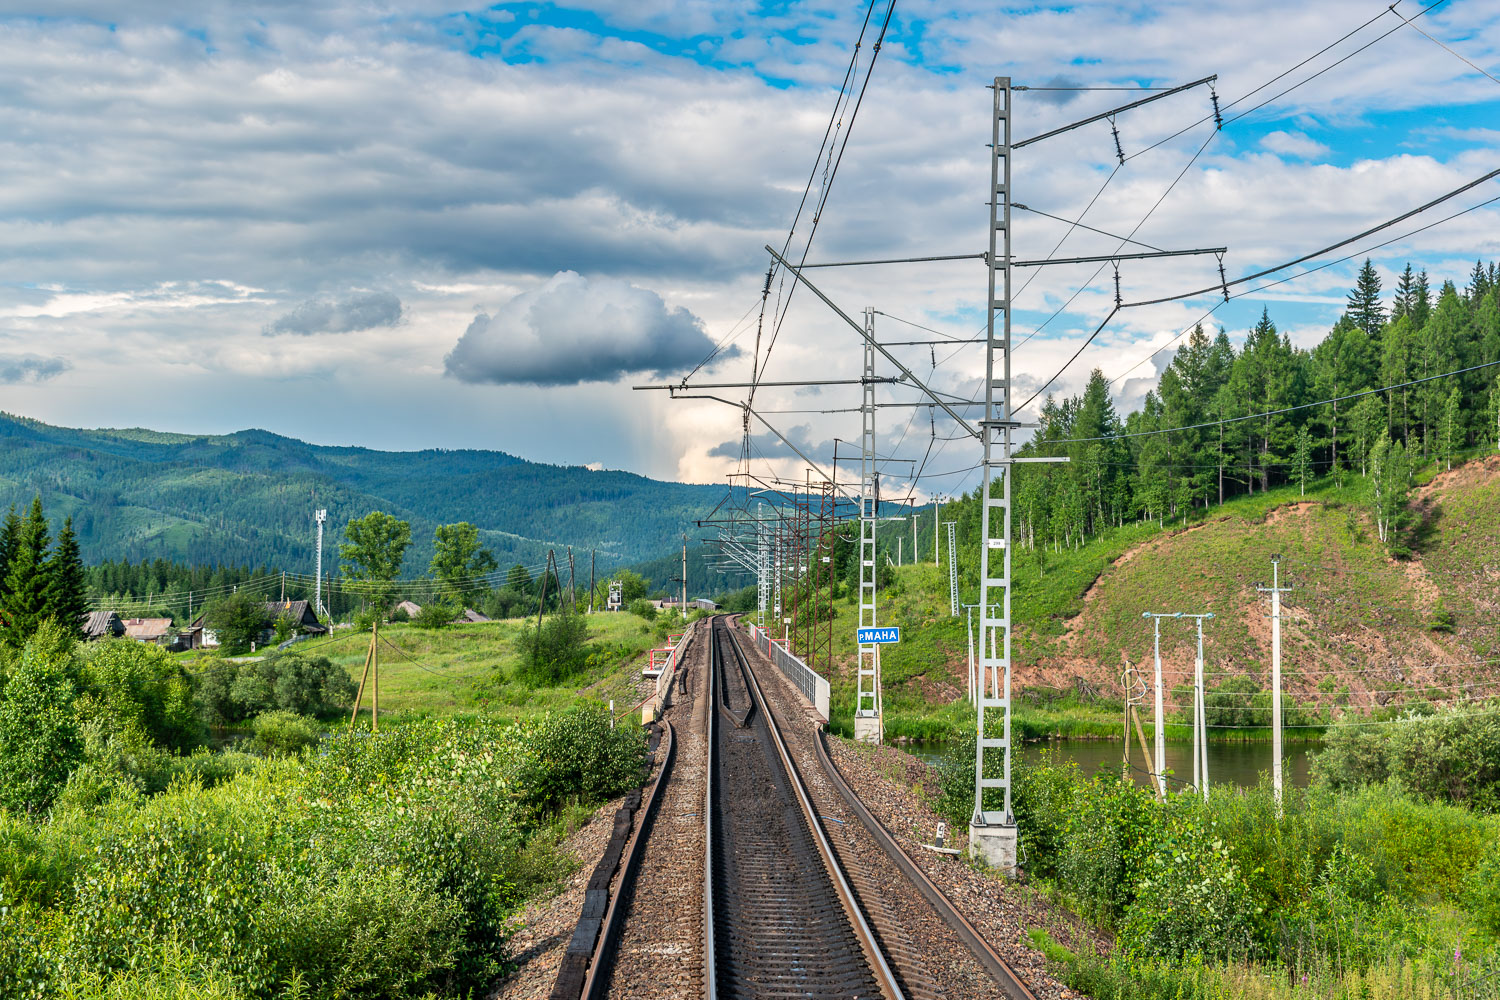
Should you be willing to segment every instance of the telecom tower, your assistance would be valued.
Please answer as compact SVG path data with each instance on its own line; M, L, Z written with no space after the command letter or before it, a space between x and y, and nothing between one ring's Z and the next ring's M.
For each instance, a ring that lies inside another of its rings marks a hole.
M862 389L862 409L863 421L861 455L859 628L876 626L876 557L875 542L877 493L875 461L874 336L873 308L865 308L864 375ZM857 696L854 724L856 740L879 743L884 739L881 708L879 644L860 643L858 650Z
M327 516L327 509L319 509L314 512L317 532L316 549L315 594L314 609L316 614L326 613L321 600L323 532L323 526Z

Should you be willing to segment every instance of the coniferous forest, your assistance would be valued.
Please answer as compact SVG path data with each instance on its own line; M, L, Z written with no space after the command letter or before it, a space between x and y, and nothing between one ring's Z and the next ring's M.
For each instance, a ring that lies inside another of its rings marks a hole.
M1375 488L1379 534L1399 554L1401 512L1412 464L1434 460L1445 464L1467 449L1496 443L1500 420L1500 265L1477 263L1463 288L1447 280L1433 293L1427 273L1404 269L1392 294L1387 295L1371 262L1365 261L1341 318L1318 345L1308 351L1294 346L1266 310L1238 350L1224 328L1212 335L1200 325L1192 330L1138 410L1122 417L1111 404L1111 385L1097 368L1082 395L1060 399L1049 397L1042 412L1042 428L1022 454L1069 456L1068 464L1039 467L1017 478L1015 508L1018 543L1028 547L1076 546L1108 527L1134 519L1166 521L1230 498L1332 474L1369 477Z

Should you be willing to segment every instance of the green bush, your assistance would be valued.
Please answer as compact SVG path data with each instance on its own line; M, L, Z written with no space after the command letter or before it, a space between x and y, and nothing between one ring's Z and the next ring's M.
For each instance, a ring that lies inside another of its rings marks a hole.
M1363 726L1352 723L1337 726L1325 735L1324 750L1313 760L1314 776L1336 790L1383 784L1396 775L1409 790L1425 799L1465 804L1484 811L1500 811L1500 715L1475 713L1473 706L1456 706L1428 714L1413 714L1380 726Z
M638 616L649 622L655 620L659 612L658 608L647 599L641 598L629 602L625 609L630 613Z
M1214 825L1190 813L1171 816L1162 839L1151 846L1121 933L1121 943L1133 953L1153 958L1180 960L1189 954L1218 957L1251 955L1257 948L1256 922L1262 911L1253 901L1229 845L1219 837Z
M410 614L404 606L398 606L389 614L389 621L393 623L408 623L411 619Z
M567 609L561 609L546 618L539 629L531 628L523 633L519 642L520 662L517 671L518 678L532 686L555 685L581 670L585 664L589 654L587 621L583 614Z
M439 629L449 626L463 610L459 605L444 601L434 600L421 608L418 614L411 618L412 624L418 628L429 629Z
M345 670L323 656L309 656L292 649L253 662L237 663L227 660L213 660L199 677L196 696L202 716L215 725L230 723L278 709L302 715L315 716L345 711L352 705L356 687Z
M76 688L74 679L73 642L55 623L49 622L40 627L26 645L0 702L0 805L31 815L46 810L83 756L82 741L74 710Z
M163 648L126 639L112 639L88 644L84 649L81 675L84 693L78 709L81 721L97 720L106 734L115 735L136 732L151 744L179 751L189 750L202 743L203 727L194 706L191 677Z
M318 742L321 735L320 729L313 720L286 710L273 710L257 716L252 723L253 736L248 745L253 752L269 755L295 755Z
M586 804L598 803L639 783L643 775L645 745L643 729L628 725L612 727L608 708L590 704L559 715L545 717L526 733L524 756L516 773L523 804L535 813L548 812L575 798Z

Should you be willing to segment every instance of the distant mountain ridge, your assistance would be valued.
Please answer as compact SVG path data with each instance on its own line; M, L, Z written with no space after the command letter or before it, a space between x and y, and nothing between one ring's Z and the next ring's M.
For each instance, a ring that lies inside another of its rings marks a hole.
M723 497L725 487L656 481L636 474L536 463L498 451L431 449L406 453L314 444L256 429L221 435L176 434L145 429L72 429L0 412L0 507L25 504L39 492L53 521L72 515L86 560L164 558L185 562L265 565L311 573L315 546L313 507L327 508L324 569L334 568L344 523L377 508L412 522L413 543L402 570L404 577L424 574L431 557L433 528L446 522L472 521L502 564L541 562L548 548L572 547L586 568L590 550L598 549L600 570L663 556Z

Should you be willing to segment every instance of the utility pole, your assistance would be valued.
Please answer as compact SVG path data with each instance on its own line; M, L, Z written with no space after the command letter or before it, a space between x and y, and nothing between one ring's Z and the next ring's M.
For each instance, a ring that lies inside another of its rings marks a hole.
M1216 616L1211 613L1193 614L1179 612L1159 614L1144 612L1142 617L1154 620L1156 627L1155 654L1155 669L1156 691L1155 697L1157 770L1161 792L1165 795L1164 752L1163 690L1159 644L1159 623L1162 618L1190 618L1197 622L1197 651L1194 674L1193 749L1193 787L1200 790L1206 801L1208 793L1207 741L1204 690L1203 622Z
M595 611L596 569L596 561L597 549L591 549L591 567L589 597L589 614L592 615Z
M934 562L935 566L940 566L940 553L939 544L940 522L940 502L935 496L934 501Z
M915 566L919 561L918 528L918 515L913 513L911 519L913 538L913 565Z
M947 527L948 542L950 595L951 617L957 617L959 612L959 606L956 555L956 540L955 531L957 522L951 521L945 523ZM972 633L972 617L970 624Z
M898 551L897 566L899 567L903 565L904 555L903 557L904 543L904 538L898 536Z
M317 533L316 550L315 595L314 609L315 613L324 613L321 585L322 579L322 556L324 523L327 517L327 509L316 509L315 514L315 520Z
M1281 593L1290 592L1291 587L1282 588L1279 583L1279 563L1281 556L1272 555L1273 581L1271 588L1257 587L1258 591L1271 594L1272 644L1272 718L1273 740L1273 788L1278 817L1283 811L1283 730L1281 664Z
M372 732L378 732L378 702L379 684L378 661L378 629L380 617L377 613L372 629L372 634L361 679L358 686L350 724L351 732L356 722L367 680L373 672L372 699Z
M860 500L860 582L858 627L867 628L876 626L876 515L878 504L878 488L875 448L874 309L865 308L864 376L862 387L861 485ZM880 645L871 643L859 643L857 657L857 693L854 726L856 740L879 743L883 741L883 724L880 691Z
M1144 612L1142 617L1153 621L1154 629L1154 696L1153 715L1154 737L1154 769L1159 797L1164 797L1166 792L1165 777L1165 747L1163 682L1160 652L1160 622L1162 618L1180 617L1180 614L1160 614Z
M570 569L569 593L568 595L570 610L576 610L575 569L573 553L569 545L567 552Z
M682 563L681 603L679 606L679 610L684 619L686 619L686 568L687 563L686 552L686 537L684 533L682 537Z

